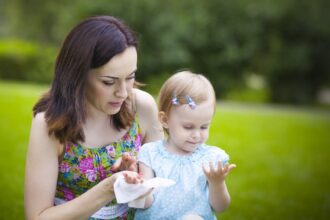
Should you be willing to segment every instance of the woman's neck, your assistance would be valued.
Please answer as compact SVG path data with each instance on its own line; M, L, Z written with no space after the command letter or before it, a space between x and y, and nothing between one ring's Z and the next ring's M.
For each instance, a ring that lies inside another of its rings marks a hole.
M86 104L86 122L91 121L95 121L100 122L104 121L108 118L110 118L111 117L107 114L103 112L96 108L88 102Z
M111 122L112 116L100 111L95 108L91 106L88 106L86 113L86 117L85 121L83 125L84 135L85 133L85 139L84 143L80 143L88 146L93 146L93 147L105 145L111 142L111 141L115 141L117 137L116 135L117 131L112 127Z

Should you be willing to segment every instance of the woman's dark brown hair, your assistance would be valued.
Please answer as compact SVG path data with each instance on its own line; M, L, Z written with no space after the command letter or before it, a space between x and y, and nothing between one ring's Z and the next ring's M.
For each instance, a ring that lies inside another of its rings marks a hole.
M72 30L63 42L62 47L58 55L55 66L55 75L50 89L36 104L33 109L34 116L40 112L45 112L45 117L48 127L49 136L53 134L62 143L69 142L76 143L80 141L84 141L85 136L82 129L82 125L85 121L86 116L85 101L85 86L88 70L100 67L107 63L111 58L118 54L123 52L127 47L132 46L137 47L137 40L133 33L123 22L116 18L109 16L99 16L86 19L76 26ZM119 112L113 116L113 123L118 130L131 125L134 119L133 113L128 106L131 98L129 96Z

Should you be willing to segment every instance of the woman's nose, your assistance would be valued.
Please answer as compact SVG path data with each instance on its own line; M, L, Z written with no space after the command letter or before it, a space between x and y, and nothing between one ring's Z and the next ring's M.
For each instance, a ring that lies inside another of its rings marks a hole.
M127 96L126 83L124 82L119 82L119 83L116 89L115 94L117 97L122 98L126 98Z

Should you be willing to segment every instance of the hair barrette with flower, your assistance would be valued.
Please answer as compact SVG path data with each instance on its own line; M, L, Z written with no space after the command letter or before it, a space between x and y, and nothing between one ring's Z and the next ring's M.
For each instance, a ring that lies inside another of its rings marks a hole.
M179 101L175 93L174 92L171 100L172 104L176 106L179 105Z
M188 105L189 105L191 109L195 109L196 108L196 104L192 99L190 96L186 95L185 97Z

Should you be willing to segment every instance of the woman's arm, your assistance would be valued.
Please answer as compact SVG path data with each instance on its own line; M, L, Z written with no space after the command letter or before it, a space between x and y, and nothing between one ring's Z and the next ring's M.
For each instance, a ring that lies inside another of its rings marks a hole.
M134 89L133 91L135 95L136 101L137 115L138 113L140 125L142 136L143 134L143 143L146 143L163 139L164 136L162 127L158 119L158 111L157 106L153 97L149 94L143 91L138 89Z
M30 139L26 162L24 202L26 219L86 219L114 198L113 185L117 175L107 178L82 195L75 199L62 205L54 206L54 201L58 171L58 151L60 144L55 138L49 136L47 127L43 113L38 113L33 120L30 135Z

